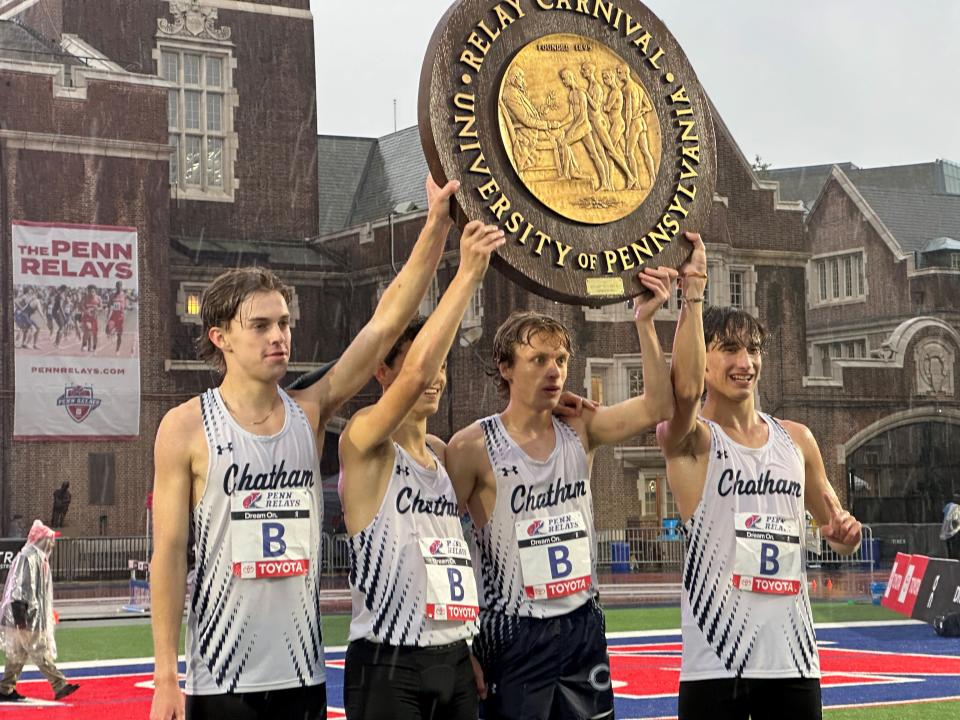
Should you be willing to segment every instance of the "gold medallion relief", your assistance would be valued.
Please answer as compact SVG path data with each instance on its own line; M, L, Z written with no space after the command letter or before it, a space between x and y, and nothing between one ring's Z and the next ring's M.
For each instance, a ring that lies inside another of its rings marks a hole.
M514 58L503 77L497 104L501 139L515 171L529 191L547 207L566 218L590 224L605 224L627 216L643 202L654 184L661 158L661 128L647 91L631 68L613 51L599 42L574 34L552 34L526 45Z

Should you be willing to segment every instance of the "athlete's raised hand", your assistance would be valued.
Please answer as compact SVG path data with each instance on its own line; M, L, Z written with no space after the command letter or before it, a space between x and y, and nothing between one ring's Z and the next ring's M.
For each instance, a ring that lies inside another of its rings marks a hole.
M569 391L563 391L560 396L558 403L553 412L554 415L561 418L568 417L581 417L584 408L595 411L600 407L600 404L590 399L578 395Z
M432 176L428 175L426 182L426 188L428 203L428 221L440 222L449 226L453 223L450 204L450 198L460 189L460 183L457 179L449 181L442 188L437 185Z
M684 236L693 246L691 253L678 269L679 278L678 282L684 297L702 297L707 280L707 262L705 246L700 234L687 231Z
M494 225L487 225L475 220L466 225L461 236L460 247L460 265L458 273L466 273L466 277L478 283L486 273L492 253L505 244L505 235L502 229Z
M636 298L635 318L636 322L651 320L655 314L668 300L678 273L673 269L665 266L656 268L646 268L638 274L639 282L652 294Z
M860 544L862 537L862 528L861 523L841 506L834 492L830 489L823 491L823 499L830 518L829 523L821 527L821 533L823 537L835 543L849 547L855 547Z

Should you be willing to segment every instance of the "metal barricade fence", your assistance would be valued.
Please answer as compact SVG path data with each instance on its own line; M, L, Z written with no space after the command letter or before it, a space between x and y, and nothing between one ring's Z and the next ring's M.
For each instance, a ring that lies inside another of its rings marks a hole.
M597 531L596 553L598 570L606 572L630 572L651 569L679 571L682 567L685 549L682 535L677 528L648 527ZM821 551L819 555L811 549L807 549L807 566L821 566L843 568L865 568L876 569L880 561L878 544L874 542L872 530L866 524L862 528L863 541L857 552L849 555L842 555L833 550L825 539L820 538Z
M150 539L144 535L123 537L61 538L57 540L55 551L51 557L51 568L55 582L127 579L129 574L129 560L149 562ZM346 574L349 570L349 540L346 534L332 534L323 533L321 549L322 573L326 575Z
M649 528L629 528L621 530L602 530L597 532L597 542L596 553L598 569L605 572L627 572L647 569L678 570L683 566L684 546L682 535L677 528L647 527Z
M862 540L860 548L855 553L848 555L842 555L833 550L825 538L820 537L820 554L815 553L811 548L807 549L806 558L808 567L867 568L875 570L879 565L880 561L878 544L874 542L872 530L869 525L862 525Z
M345 574L349 571L350 559L349 539L347 534L333 534L323 533L322 548L322 575L338 575Z
M129 560L149 561L149 538L142 536L121 537L60 538L50 561L54 581L124 580L129 575ZM677 528L647 527L597 531L596 554L598 569L603 572L630 572L648 570L681 570L685 549L682 535ZM866 567L876 569L880 561L878 549L870 526L863 525L863 543L856 553L844 556L837 553L822 538L820 556L807 549L807 565L843 568ZM321 551L323 575L342 575L350 571L350 541L347 535L323 533Z
M80 537L76 538L62 537L57 540L54 552L51 557L51 568L54 581L124 580L129 574L128 560L148 561L149 538L145 536L127 536L125 537Z

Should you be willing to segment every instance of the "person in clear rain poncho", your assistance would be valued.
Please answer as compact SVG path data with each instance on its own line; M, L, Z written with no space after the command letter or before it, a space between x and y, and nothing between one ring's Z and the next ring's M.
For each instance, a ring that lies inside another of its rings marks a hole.
M51 685L56 699L60 700L78 689L79 685L67 682L66 678L57 668L54 662L57 652L54 633L53 589L49 558L53 550L56 533L39 520L35 520L29 532L27 542L14 559L10 567L0 604L0 628L6 660L3 677L0 681L0 702L16 701L25 698L15 690L25 663L35 664Z

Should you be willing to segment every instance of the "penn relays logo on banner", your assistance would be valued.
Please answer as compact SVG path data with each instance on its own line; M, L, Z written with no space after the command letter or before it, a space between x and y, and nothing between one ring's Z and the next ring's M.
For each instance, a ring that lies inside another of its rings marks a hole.
M135 227L123 227L12 220L10 279L12 283L12 302L7 314L13 316L14 404L13 439L34 442L64 442L88 440L135 439L140 433L140 308L148 299L141 297L138 275L138 235Z
M101 404L102 400L95 397L93 386L89 385L84 386L78 385L65 387L64 393L57 399L57 405L63 407L71 418L77 423L83 423Z

